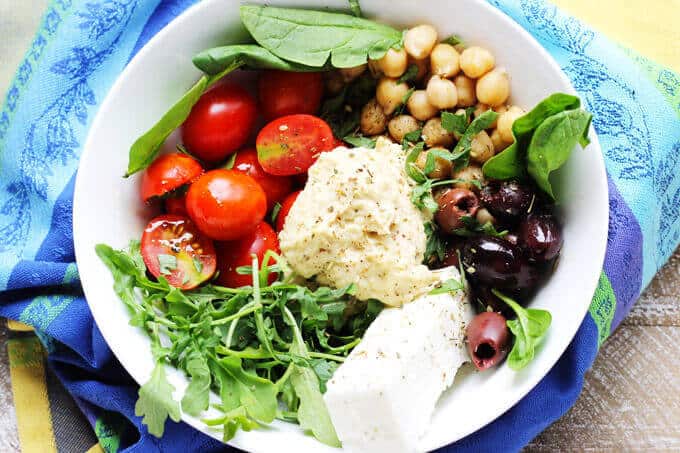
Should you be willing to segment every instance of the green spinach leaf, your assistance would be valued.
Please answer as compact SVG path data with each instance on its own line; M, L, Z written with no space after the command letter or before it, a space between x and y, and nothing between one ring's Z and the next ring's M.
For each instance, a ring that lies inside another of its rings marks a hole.
M350 10L354 16L358 17L362 17L362 12L360 7L359 0L349 0L349 4Z
M367 62L368 58L379 59L392 47L399 45L402 39L402 33L394 28L365 19L344 14L318 11L250 5L244 5L240 7L241 20L256 42L284 60L314 67L322 67L329 61L335 68L348 68L358 66Z
M541 123L536 129L527 150L527 171L540 188L554 199L555 198L549 178L551 172L560 168L568 159L577 143L588 144L587 136L591 121L593 115L583 110L570 110L553 115Z
M536 348L540 343L544 337L551 323L552 317L549 311L540 309L524 308L510 298L495 289L491 291L509 306L516 313L517 318L506 322L508 327L515 337L514 345L508 356L508 364L512 369L517 371L522 369L528 365L534 357Z
M196 67L208 75L218 74L231 66L235 64L240 64L249 69L275 69L287 71L301 72L312 71L319 71L320 67L311 67L299 64L289 62L278 57L266 49L256 44L240 44L217 47L205 50L199 53L193 58L193 62Z

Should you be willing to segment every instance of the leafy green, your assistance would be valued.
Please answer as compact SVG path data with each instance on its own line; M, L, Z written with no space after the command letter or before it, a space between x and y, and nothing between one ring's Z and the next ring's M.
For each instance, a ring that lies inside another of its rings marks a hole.
M175 389L168 381L165 372L164 366L161 362L157 362L153 370L150 380L139 388L139 398L135 406L135 415L143 417L142 422L147 426L149 433L157 437L163 436L165 421L169 417L176 422L180 421L180 411L178 403L172 399L172 394Z
M398 79L398 83L407 83L411 82L415 80L419 71L419 69L418 65L414 64L410 64L407 68L403 75Z
M282 207L281 203L277 202L276 202L272 208L270 215L270 223L275 224L279 214Z
M393 28L379 23L345 14L318 11L249 5L242 5L240 9L241 20L256 42L282 59L312 67L322 67L329 61L335 68L348 68L358 66L367 62L368 58L379 59L392 47L399 45L402 39L402 32Z
M441 283L437 287L430 291L429 295L437 295L441 294L454 293L458 291L464 291L466 288L464 281L456 279L451 278Z
M453 34L441 42L451 45L452 46L454 46L464 44L464 42L460 36Z
M377 81L369 75L363 75L344 88L336 96L326 99L321 107L319 116L329 124L333 132L336 137L344 137L353 134L359 127L361 109L374 95Z
M538 104L529 112L515 121L512 128L514 143L500 153L488 160L483 167L484 175L490 178L502 180L526 177L526 160L527 148L536 129L547 119L552 116L568 110L579 109L581 104L579 97L561 93L556 93L549 96Z
M359 2L358 0L349 0L349 4L350 10L354 16L358 17L362 17L362 13Z
M232 65L227 67L221 72L212 76L204 75L168 110L154 126L136 140L130 148L128 168L124 177L128 177L137 172L143 170L150 165L158 154L160 148L169 135L187 119L193 107L198 101L203 93L227 74L243 65L242 61L235 61Z
M492 223L488 222L481 224L474 217L466 216L461 217L464 227L454 230L452 233L459 236L467 237L481 235L496 237L503 237L508 234L508 230L497 231Z
M472 141L477 134L490 127L497 118L498 114L492 110L488 110L473 120L467 128L452 151L452 160L457 160L457 167L466 167L468 164Z
M442 261L445 257L446 249L446 245L444 241L438 233L438 227L433 221L429 221L424 224L424 226L427 239L425 252L424 255L424 263L428 264L429 263L436 259Z
M208 75L218 74L228 68L235 64L242 66L249 69L275 69L287 71L303 72L310 71L319 71L320 67L311 67L286 61L278 57L266 49L256 44L238 44L211 48L200 52L193 58L193 62L196 67Z
M132 312L131 324L144 329L151 339L153 355L157 364L151 380L141 388L137 411L154 435L162 434L165 419L169 416L174 420L179 418L179 404L172 399L173 388L167 381L162 365L167 363L185 372L192 379L181 400L181 408L187 413L198 416L208 407L211 388L220 394L220 402L214 406L221 412L217 418L204 421L209 425L223 428L225 441L234 436L238 429L249 430L278 418L297 421L321 440L333 445L338 443L321 395L336 368L359 342L365 331L383 307L378 301L362 302L354 299L355 285L337 289L320 286L313 290L284 279L286 262L269 251L262 260L266 264L259 267L257 261L238 270L252 274L252 285L239 288L228 288L212 285L186 291L171 287L162 276L156 282L148 279L137 241L133 241L128 251L119 251L101 244L96 247L97 253L111 271L116 292ZM269 276L276 275L276 281L269 286Z
M456 114L449 112L444 111L441 115L441 123L443 128L448 132L453 133L464 134L468 126L469 119L469 115L466 113Z
M569 110L553 115L542 122L536 129L527 150L527 168L528 172L540 188L554 199L555 198L549 178L551 172L560 168L568 159L577 142L585 146L589 143L587 135L592 118L591 114L583 110Z
M514 343L513 347L508 356L508 365L514 370L522 370L534 357L536 347L540 344L546 333L551 323L552 317L549 311L539 309L523 308L515 301L494 289L492 293L505 302L516 314L517 318L506 322L508 327L515 337Z
M376 145L376 140L367 137L356 135L350 135L343 137L343 141L355 147L363 147L373 149Z
M400 103L395 110L393 114L396 116L401 115L406 107L408 101L416 89L412 87L407 90L407 91L403 96Z

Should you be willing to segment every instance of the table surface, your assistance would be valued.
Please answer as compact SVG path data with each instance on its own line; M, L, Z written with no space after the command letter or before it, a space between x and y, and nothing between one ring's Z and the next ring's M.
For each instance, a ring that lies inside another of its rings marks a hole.
M583 391L575 406L560 420L540 435L527 447L526 451L621 450L680 450L680 355L674 352L680 342L680 247L643 294L627 319L605 344L591 371L587 373ZM602 0L598 3L587 0L555 0L560 6L594 24L619 41L680 71L680 46L658 44L668 42L668 36L680 37L680 30L672 20L658 24L658 36L640 35L639 30L654 20L648 0ZM39 12L44 10L46 0L21 0L19 8L14 0L0 0L0 28L4 36L0 43L0 96L4 92L39 20ZM7 334L3 323L0 329L0 415L0 452L20 451L13 405L6 346ZM670 13L680 11L680 0L658 0L657 4ZM619 21L602 21L601 11L615 11L622 17Z

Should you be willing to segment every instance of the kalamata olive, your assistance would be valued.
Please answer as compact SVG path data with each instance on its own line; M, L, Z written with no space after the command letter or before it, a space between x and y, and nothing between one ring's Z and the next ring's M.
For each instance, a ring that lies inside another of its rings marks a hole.
M506 318L501 314L494 312L484 312L474 317L467 327L468 350L473 363L480 372L500 363L508 353L511 338L506 323Z
M539 275L535 266L530 263L527 255L522 249L503 239L487 236L478 236L467 240L461 252L464 268L469 279L473 282L501 290L519 291L532 289L538 283Z
M562 237L561 228L558 222L554 216L547 214L531 214L520 224L518 237L520 243L527 251L532 259L539 261L548 261L558 256L562 245Z
M482 204L493 216L505 221L512 222L517 221L520 216L526 214L531 204L534 193L531 187L512 180L510 181L491 181L484 187L480 193L480 199Z
M470 190L459 188L447 189L439 193L436 198L439 208L435 215L435 219L444 233L451 233L455 230L464 227L462 219L464 216L474 217L479 207L479 201L476 195Z

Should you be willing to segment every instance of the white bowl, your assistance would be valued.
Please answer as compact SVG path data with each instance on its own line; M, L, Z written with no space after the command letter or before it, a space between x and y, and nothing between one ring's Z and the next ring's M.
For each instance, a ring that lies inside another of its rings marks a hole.
M101 106L92 126L80 163L74 198L74 234L78 266L86 296L95 319L105 339L126 370L141 384L148 380L153 366L149 340L143 332L128 324L129 314L113 292L111 275L95 254L94 248L99 242L123 248L131 238L138 238L151 215L141 204L138 192L139 177L123 180L129 148L135 139L159 119L166 110L199 76L190 59L200 50L218 45L240 42L247 36L240 25L237 0L207 0L197 4L176 19L151 40L128 65ZM428 431L422 440L422 449L431 450L453 442L488 424L515 404L542 379L567 347L588 310L602 267L606 243L608 219L608 191L603 159L596 135L591 132L592 144L585 150L576 149L560 175L558 190L564 222L564 245L558 269L531 304L549 310L553 313L553 324L534 361L521 372L514 372L506 366L484 373L465 373L440 400ZM362 5L367 16L396 25L433 24L443 37L455 32L468 42L488 47L511 75L512 101L527 109L553 92L575 93L573 87L550 55L526 32L514 22L482 0L396 2L389 0L373 0ZM271 428L238 434L230 443L246 451L336 452L303 434L297 425L276 421ZM346 8L345 0L267 0L270 5ZM170 379L178 390L175 396L178 400L188 381L179 371L169 369ZM183 421L219 439L222 434L207 429L198 418L184 415Z

